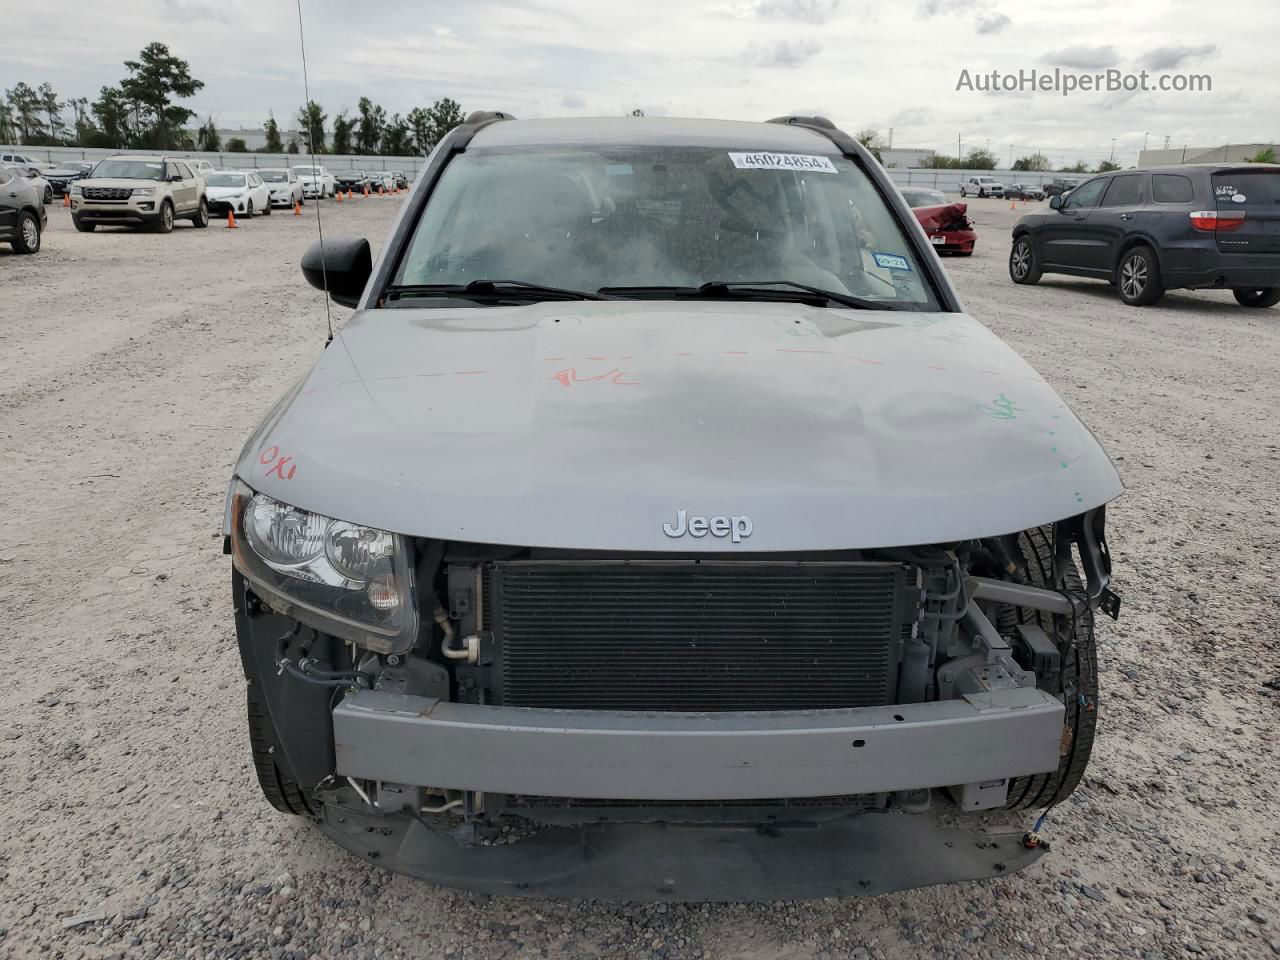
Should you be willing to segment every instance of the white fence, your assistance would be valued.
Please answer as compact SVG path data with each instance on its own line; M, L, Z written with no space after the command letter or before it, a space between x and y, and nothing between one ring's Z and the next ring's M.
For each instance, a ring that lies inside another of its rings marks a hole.
M154 155L161 152L169 156L209 160L215 167L236 169L280 167L309 163L310 157L307 153L289 154L240 153L224 152L119 150L73 147L0 146L0 153L16 153L30 158L41 165L83 160L94 162L110 156L125 154ZM426 157L338 155L325 154L317 156L317 161L332 172L353 169L372 171L399 170L411 181L415 179L419 169L425 165Z
M979 170L900 168L895 167L886 171L899 186L916 186L937 189L952 193L958 192L961 181L971 176L992 176L1004 184L1021 183L1044 185L1057 178L1066 177L1079 180L1087 178L1088 174L1036 173L1001 170ZM401 170L411 182L426 163L427 157L407 156L399 157L325 154L316 159L332 172L350 169L370 170ZM218 153L191 151L173 151L169 155L210 160L215 167L236 169L276 167L307 163L310 159L308 154ZM5 146L0 148L0 152L11 152L30 157L41 164L81 160L95 161L105 157L124 153L153 154L157 151L122 151L90 148Z

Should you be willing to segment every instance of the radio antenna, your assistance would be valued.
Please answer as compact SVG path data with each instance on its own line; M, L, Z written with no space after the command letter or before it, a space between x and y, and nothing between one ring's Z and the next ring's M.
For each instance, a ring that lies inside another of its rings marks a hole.
M316 218L321 254L322 280L328 335L326 346L334 340L330 301L327 280L327 269L325 261L324 238L321 216L321 203L323 199L324 187L323 179L318 177L318 167L310 109L312 101L310 97L301 0L296 0L299 28L299 35L304 85L304 92L306 103L304 109L306 119L308 147L313 171L313 179L319 179L319 186L317 191Z

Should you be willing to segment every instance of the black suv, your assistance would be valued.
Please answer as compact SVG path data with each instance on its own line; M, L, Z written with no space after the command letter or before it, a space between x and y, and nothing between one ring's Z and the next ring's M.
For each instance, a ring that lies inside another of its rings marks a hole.
M1115 285L1126 304L1142 306L1156 303L1166 290L1178 288L1231 288L1238 302L1249 307L1268 307L1280 302L1280 165L1203 164L1120 172L1096 177L1050 202L1050 209L1023 216L1014 227L1008 272L1016 284L1034 284L1046 272L1104 279Z

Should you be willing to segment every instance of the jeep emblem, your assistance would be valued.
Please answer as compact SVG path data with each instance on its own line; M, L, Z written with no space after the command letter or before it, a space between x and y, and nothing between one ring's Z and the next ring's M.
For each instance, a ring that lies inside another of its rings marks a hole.
M669 538L678 538L687 535L700 539L709 533L716 538L730 537L733 543L738 543L751 535L753 528L750 518L746 516L715 516L711 517L699 516L688 516L686 509L679 509L677 513L675 524L663 523L663 531Z

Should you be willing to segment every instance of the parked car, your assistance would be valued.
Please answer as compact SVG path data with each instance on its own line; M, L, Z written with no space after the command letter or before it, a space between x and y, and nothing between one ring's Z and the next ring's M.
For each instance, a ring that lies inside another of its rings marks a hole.
M406 176L403 171L391 171L390 173L395 185L399 189L407 189L409 184Z
M375 191L390 192L395 188L395 181L393 176L387 171L375 171L370 173L371 189Z
M911 208L939 206L950 202L942 191L934 189L907 186L900 188L900 192Z
M299 164L291 167L302 185L304 197L323 199L335 195L337 186L335 177L323 165Z
M362 192L365 188L370 186L369 176L361 170L347 170L338 172L335 176L337 184L344 189L356 192Z
M209 217L205 183L182 158L130 154L106 158L96 165L90 176L71 184L71 218L77 230L90 233L99 225L121 224L150 227L160 233L170 233L177 219L187 218L196 227L207 228Z
M257 173L249 171L216 171L205 178L210 212L221 215L229 210L250 219L258 212L269 216L272 211L270 190Z
M1044 188L1045 196L1049 198L1062 195L1069 192L1077 187L1084 182L1082 179L1064 178L1058 178L1051 181Z
M1045 197L1044 189L1038 185L1027 183L1015 183L1006 188L1005 193L1006 198L1024 200L1042 201Z
M15 163L8 165L8 169L25 179L32 188L41 199L42 203L51 203L54 197L53 188L49 180L45 178L39 169L33 165Z
M1122 483L1096 439L1024 360L969 315L885 171L864 147L824 118L790 117L767 123L632 117L519 121L482 113L447 134L374 264L368 239L328 237L302 257L306 279L355 312L311 370L277 402L237 457L224 524L254 766L266 799L381 867L498 894L607 898L786 898L885 892L937 881L1008 876L1045 852L1026 828L976 820L976 811L1046 809L1068 797L1083 777L1098 717L1094 608L1114 609L1102 512Z
M37 162L28 155L12 153L0 153L0 165L11 166L16 165L24 167L38 167Z
M960 189L961 198L973 195L981 198L992 197L1004 197L1004 186L1002 182L991 176L972 176L961 182Z
M269 189L269 206L281 206L292 208L296 205L305 204L305 192L303 183L292 168L265 168L254 171Z
M16 253L29 254L38 252L41 244L43 230L47 223L47 214L44 204L27 178L8 166L0 166L0 242L7 242Z
M1179 288L1231 289L1241 305L1264 308L1280 303L1280 166L1259 164L1202 164L1129 171L1095 177L1065 195L1052 197L1049 210L1023 216L1014 227L1009 269L1014 283L1033 284L1046 272L1104 279L1115 285L1124 302L1138 307L1156 303L1167 290Z
M206 159L198 159L187 161L197 175L203 178L217 171L215 165L210 161Z
M60 196L67 193L72 182L85 178L93 168L94 164L90 162L72 162L60 164L45 172L44 176L49 182L53 193Z
M967 216L967 203L951 203L942 205L914 208L913 213L924 229L937 254L972 255L977 237L973 222Z

